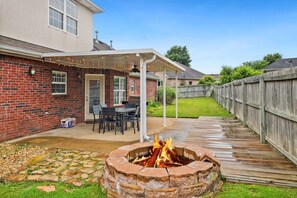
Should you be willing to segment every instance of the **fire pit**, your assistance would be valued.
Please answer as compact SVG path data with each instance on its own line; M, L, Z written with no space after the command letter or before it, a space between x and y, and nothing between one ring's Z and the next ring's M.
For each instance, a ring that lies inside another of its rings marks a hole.
M121 147L116 150L112 151L106 161L104 168L104 173L101 182L103 189L107 190L108 197L189 197L200 196L210 192L215 192L222 184L220 176L220 163L210 151L196 145L179 143L174 146L170 144L171 140L163 142L156 137L153 146L151 142L142 143L138 143L131 145Z

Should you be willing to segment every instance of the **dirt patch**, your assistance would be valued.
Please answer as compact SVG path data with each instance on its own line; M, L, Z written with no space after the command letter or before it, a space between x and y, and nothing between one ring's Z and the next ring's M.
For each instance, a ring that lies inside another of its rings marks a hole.
M49 149L55 149L57 148L68 149L86 151L95 151L103 154L104 153L108 153L116 149L121 146L127 145L138 142L138 141L125 142L121 142L97 140L92 140L76 139L72 138L56 137L39 137L35 138L32 138L19 141L17 144L30 143L28 144L37 145L42 147L46 147Z

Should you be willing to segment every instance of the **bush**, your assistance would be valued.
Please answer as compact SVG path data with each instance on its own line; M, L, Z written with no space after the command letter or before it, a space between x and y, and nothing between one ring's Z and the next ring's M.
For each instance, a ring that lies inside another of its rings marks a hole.
M170 87L166 87L166 104L170 104L168 105L172 104L176 96L175 90L174 89ZM158 101L162 103L163 103L163 87L160 87L158 90Z

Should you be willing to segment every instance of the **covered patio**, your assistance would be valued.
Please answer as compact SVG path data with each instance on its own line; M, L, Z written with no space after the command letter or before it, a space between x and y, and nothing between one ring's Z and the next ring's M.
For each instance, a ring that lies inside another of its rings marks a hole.
M163 72L163 83L166 84L166 77L165 75L166 71L172 71L176 73L176 82L177 80L177 73L185 70L176 63L165 57L158 52L152 49L138 49L136 50L120 50L98 51L85 52L53 53L46 53L42 55L43 61L71 67L94 69L100 69L101 73L104 74L104 70L113 70L122 72L127 73L131 72L132 68L136 66L137 70L139 67L140 77L140 112L141 122L139 138L140 142L149 139L147 131L147 118L146 113L147 95L146 74L148 71L153 72ZM165 87L163 87L163 127L167 127L166 114L166 94ZM178 98L176 93L176 119L178 116ZM107 92L114 92L110 88ZM177 82L176 84L176 91L177 89Z

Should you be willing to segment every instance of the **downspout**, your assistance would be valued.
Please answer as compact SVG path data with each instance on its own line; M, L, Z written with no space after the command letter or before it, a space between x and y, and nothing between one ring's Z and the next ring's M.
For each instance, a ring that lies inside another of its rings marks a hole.
M146 77L146 68L147 64L151 63L151 62L155 61L156 57L156 55L153 55L152 58L144 61L140 54L139 56L141 57L140 60L140 79L141 87L140 91L141 93L140 97L141 123L140 138L140 142L142 142L145 140L149 140L149 136L147 136L147 115L146 117L147 105L146 107L147 100Z
M175 98L176 104L176 118L178 118L178 73L176 70L175 77L175 82L176 96L176 100Z
M164 68L163 73L163 127L166 127L167 123L166 122L166 83L167 85L166 80L166 71Z

